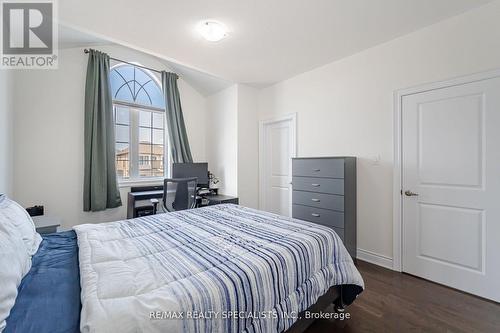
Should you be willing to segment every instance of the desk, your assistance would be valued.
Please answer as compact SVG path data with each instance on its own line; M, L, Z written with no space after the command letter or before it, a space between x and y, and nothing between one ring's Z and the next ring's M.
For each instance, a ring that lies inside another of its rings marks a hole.
M129 219L138 217L137 212L137 208L142 208L146 210L150 207L152 212L152 205L150 204L145 205L141 206L136 206L136 201L155 199L161 199L163 196L163 190L150 190L146 191L128 192L127 209L127 218ZM197 202L197 206L200 207L211 205L224 204L226 203L239 204L239 198L235 197L218 194L218 192L214 192L217 194L210 194L201 196L202 199Z
M230 196L222 195L208 195L203 197L204 199L208 200L208 205L226 204L228 203L235 204L239 204L239 198Z
M141 206L136 207L136 201L144 200L157 199L161 199L163 196L163 190L153 190L151 191L146 191L130 192L128 193L127 208L127 219L136 218L137 216L137 208ZM149 204L142 207L152 206Z

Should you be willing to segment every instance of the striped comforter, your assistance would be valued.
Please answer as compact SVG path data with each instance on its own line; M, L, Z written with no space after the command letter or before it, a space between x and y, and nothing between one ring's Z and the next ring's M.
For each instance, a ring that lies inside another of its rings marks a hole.
M74 227L78 236L82 299L81 332L283 332L297 320L296 314L314 304L331 286L349 284L363 288L363 280L338 236L329 228L235 205L219 205L209 207L96 225L87 224Z

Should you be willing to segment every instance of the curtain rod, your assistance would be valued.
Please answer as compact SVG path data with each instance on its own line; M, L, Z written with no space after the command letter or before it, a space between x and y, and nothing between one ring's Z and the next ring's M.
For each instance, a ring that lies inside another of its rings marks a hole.
M136 64L126 61L112 57L109 58L111 59L120 62L124 63L137 67L145 69L151 71L161 74L162 71L151 68L144 66ZM89 49L84 49L84 53L87 54L90 52ZM178 74L176 75L179 77L180 77Z

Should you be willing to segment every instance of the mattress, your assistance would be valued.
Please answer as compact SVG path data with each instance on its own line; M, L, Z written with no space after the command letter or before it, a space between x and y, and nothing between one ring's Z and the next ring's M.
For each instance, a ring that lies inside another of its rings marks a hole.
M80 299L80 288L77 239L74 231L66 232L44 235L37 253L33 256L31 269L21 282L15 304L6 322L4 333L79 333L80 313L81 308Z
M332 286L345 285L354 288L354 294L361 292L365 284L340 239L332 229L311 223L230 204L214 206L95 225L87 224L74 227L78 237L82 294L81 332L283 332L297 320L297 314L309 307Z

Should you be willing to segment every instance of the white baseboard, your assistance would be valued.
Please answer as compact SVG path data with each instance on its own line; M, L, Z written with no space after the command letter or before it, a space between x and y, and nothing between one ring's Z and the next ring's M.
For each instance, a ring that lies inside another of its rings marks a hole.
M357 249L357 259L371 263L377 265L393 270L393 259L389 257L379 254L366 250L358 248Z

